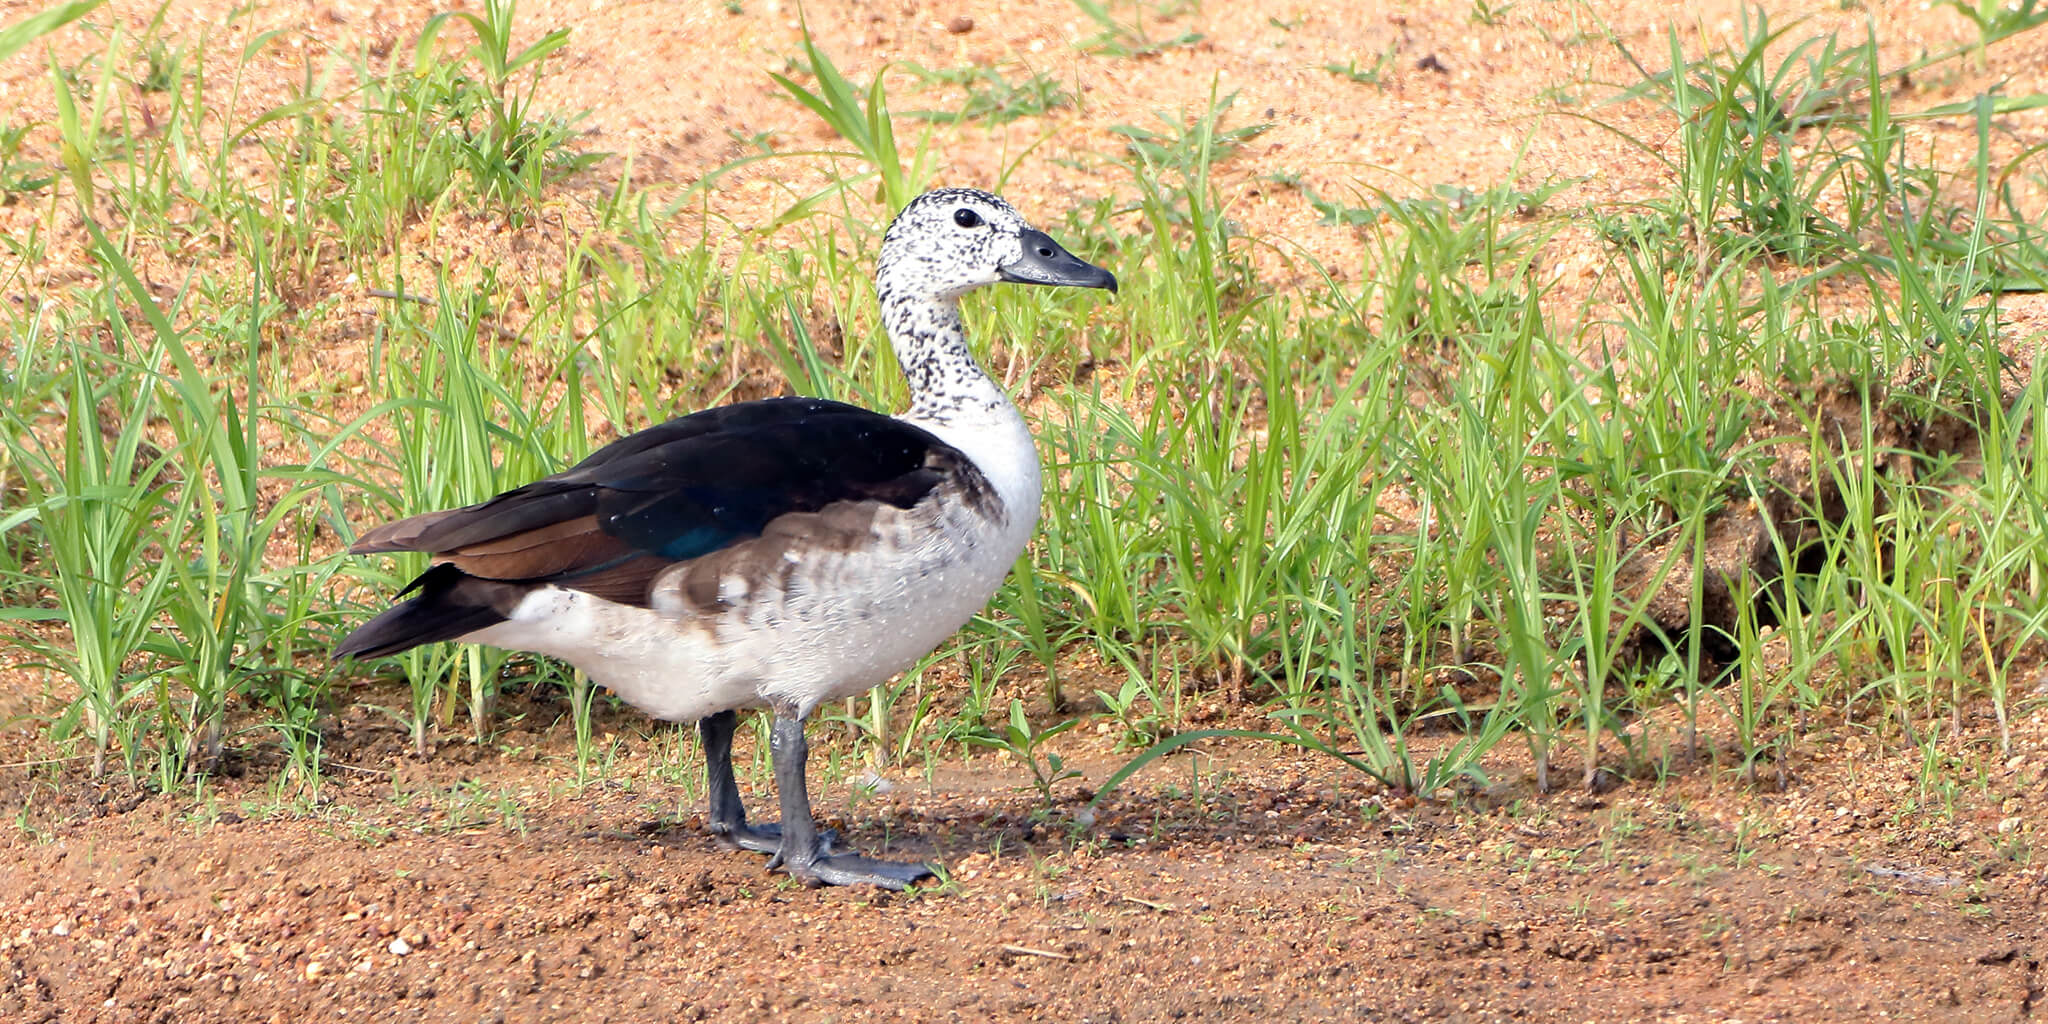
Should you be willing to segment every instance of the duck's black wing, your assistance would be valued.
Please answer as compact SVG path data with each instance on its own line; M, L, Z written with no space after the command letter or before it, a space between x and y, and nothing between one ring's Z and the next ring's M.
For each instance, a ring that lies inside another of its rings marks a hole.
M818 399L792 398L739 403L684 416L608 444L569 469L471 506L415 516L370 530L350 550L355 553L418 551L433 553L436 564L406 589L420 594L365 624L336 647L336 657L377 656L468 633L502 620L528 591L544 584L582 591L622 604L649 606L655 576L680 563L700 560L762 535L778 520L852 506L910 508L948 479L977 497L988 489L972 462L922 428L855 406ZM789 544L803 543L803 529L778 529ZM814 515L792 523L824 522Z

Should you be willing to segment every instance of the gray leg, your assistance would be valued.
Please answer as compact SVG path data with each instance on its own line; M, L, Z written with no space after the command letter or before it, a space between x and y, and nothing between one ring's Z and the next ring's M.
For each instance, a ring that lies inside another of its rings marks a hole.
M781 831L775 824L748 826L731 763L731 743L737 720L735 711L725 710L699 720L698 729L706 760L709 797L708 828L721 842L731 847L773 854L781 848Z
M802 720L790 709L776 707L771 732L771 748L783 823L780 848L768 864L771 868L779 866L811 886L827 885L870 884L898 890L934 873L926 864L884 861L850 853L834 853L830 834L821 835L816 828L808 796L805 769L808 751Z

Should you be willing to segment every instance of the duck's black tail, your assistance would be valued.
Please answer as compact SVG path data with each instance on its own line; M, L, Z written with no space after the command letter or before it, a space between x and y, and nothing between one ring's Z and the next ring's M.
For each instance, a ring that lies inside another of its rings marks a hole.
M509 612L527 588L520 585L470 576L448 563L433 566L414 580L400 595L419 590L418 595L386 610L349 634L333 651L334 659L383 657L436 641L453 640L507 619Z

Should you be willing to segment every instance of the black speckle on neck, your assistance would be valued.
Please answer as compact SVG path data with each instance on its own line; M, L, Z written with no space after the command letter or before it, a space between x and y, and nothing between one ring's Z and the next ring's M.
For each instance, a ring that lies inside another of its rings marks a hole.
M884 324L911 392L912 405L908 415L914 419L949 421L967 413L986 411L1005 404L1007 400L974 360L968 347L957 303L951 300L910 296L884 292L880 297Z

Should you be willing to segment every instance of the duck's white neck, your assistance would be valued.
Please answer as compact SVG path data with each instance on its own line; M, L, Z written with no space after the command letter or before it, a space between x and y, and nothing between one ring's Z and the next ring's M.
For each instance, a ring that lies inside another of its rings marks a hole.
M913 404L902 418L920 423L973 422L1016 415L1007 396L981 369L969 351L957 301L951 298L912 297L884 292L880 297L884 325L909 386Z
M1023 549L1037 520L1041 494L1040 469L1034 442L1022 415L1005 394L978 366L968 348L956 299L949 297L908 298L885 287L880 296L884 323L912 394L911 408L899 418L927 430L971 459L1000 495L1004 506L1002 537L991 549L992 557L1006 565Z

